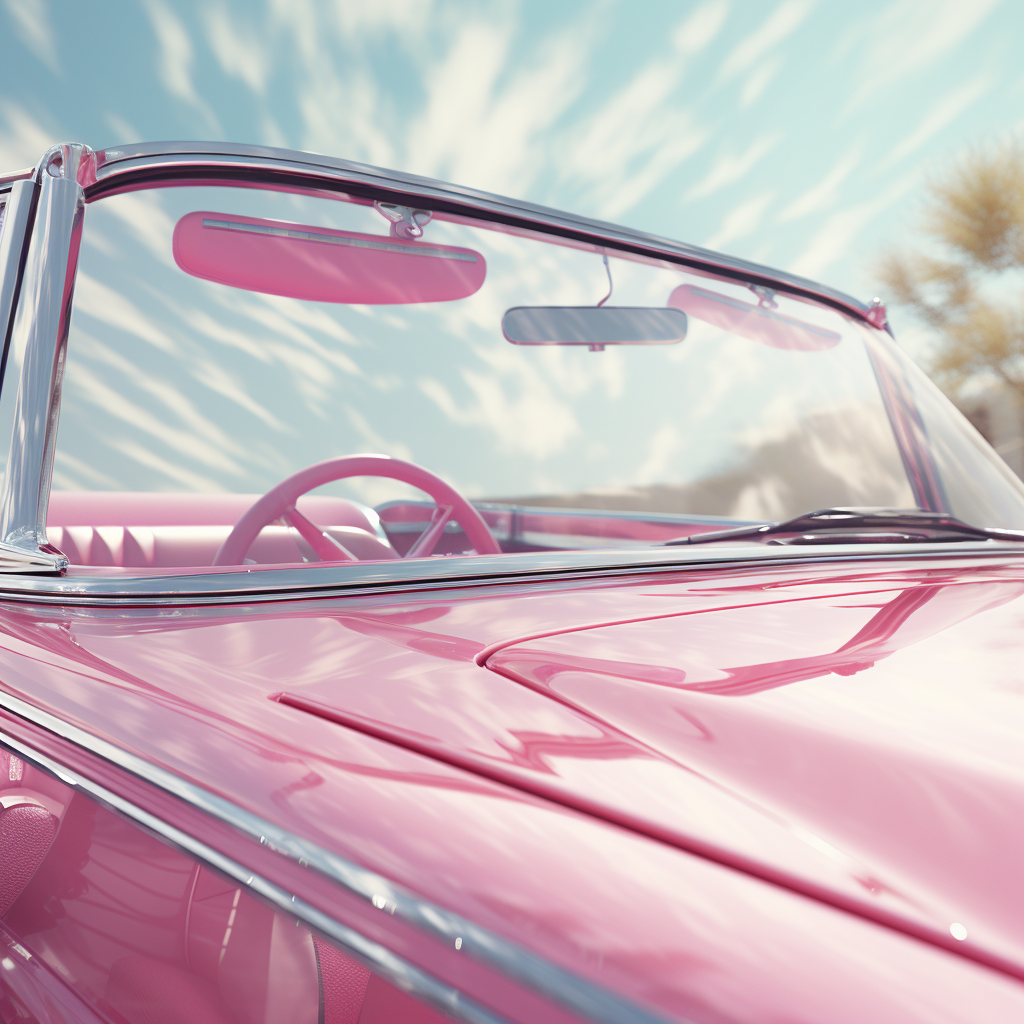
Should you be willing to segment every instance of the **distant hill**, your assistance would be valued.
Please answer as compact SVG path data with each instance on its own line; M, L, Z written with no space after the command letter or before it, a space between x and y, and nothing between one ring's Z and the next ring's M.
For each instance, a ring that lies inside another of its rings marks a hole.
M596 490L571 493L486 498L482 500L515 505L724 516L742 519L785 519L813 509L837 505L883 505L906 508L914 503L888 424L877 415L858 408L813 415L794 425L797 429L756 445L730 470L693 481Z

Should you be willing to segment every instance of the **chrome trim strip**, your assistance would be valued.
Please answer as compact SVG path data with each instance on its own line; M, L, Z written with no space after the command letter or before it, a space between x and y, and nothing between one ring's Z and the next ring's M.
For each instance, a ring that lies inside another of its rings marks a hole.
M426 256L475 263L479 260L472 252L405 243L373 240L340 234L332 234L203 217L202 228L234 231L337 245L416 256Z
M93 199L141 175L152 181L205 170L240 173L278 172L297 177L310 177L337 184L353 184L415 198L414 206L428 208L439 203L550 232L573 235L602 244L616 244L654 256L718 271L724 275L809 297L836 308L870 324L871 306L845 293L797 275L655 235L529 203L423 177L326 156L267 147L214 143L167 142L126 146L95 153L95 183L87 186L87 200Z
M8 172L0 172L0 187L3 187L14 182L34 178L36 167L29 167Z
M79 774L62 766L13 737L0 730L0 745L112 811L154 833L187 855L222 873L292 918L296 918L344 949L347 953L402 989L432 1004L443 1012L469 1024L508 1024L507 1020L494 1014L461 995L458 990L414 966L385 947L331 917L215 850Z
M177 776L9 694L0 692L0 708L59 736L223 822L271 850L314 869L351 894L411 924L448 946L461 938L460 950L546 997L598 1024L665 1024L664 1019L436 905L419 898L384 877L298 837ZM436 1003L448 1012L461 1013L470 1024L498 1024L499 1018L459 997L458 993L371 941L215 851L95 783L40 754L0 729L0 741L59 778L134 820L239 881L340 944L401 986L406 978L435 987L417 992L430 999L442 989L456 994L456 1004ZM470 1007L478 1016L465 1015ZM413 974L393 973L398 968Z
M0 347L2 351L0 358L0 378L5 367L10 339L13 307L20 287L26 235L33 213L33 207L38 187L32 181L18 180L12 185L9 191L0 196L0 202L4 203L3 227L0 233Z
M763 569L778 565L802 565L840 562L863 563L896 557L909 561L955 558L1024 558L1024 545L999 541L837 545L811 552L787 546L769 547L759 544L728 545L721 548L691 547L571 551L535 552L489 556L461 556L264 569L246 568L231 571L158 576L66 575L61 577L0 575L0 601L21 601L75 606L243 604L292 599L340 597L401 590L429 590L536 583L570 584L581 580L608 579L640 574L675 573L715 566L742 569Z
M0 499L0 572L63 572L69 560L46 539L46 519L73 292L84 213L84 193L75 176L84 148L76 145L56 147L45 156L38 173L40 193L9 345L24 354L15 408L14 425Z
M723 528L747 526L771 525L769 520L745 520L724 516L683 513L634 512L600 508L575 508L558 506L535 506L498 501L473 499L469 503L483 515L509 516L515 521L524 516L603 519L609 522L634 522L675 525L682 529L689 525L707 525ZM420 507L428 512L425 520L417 522L399 521L385 521L388 533L398 534L420 532L427 526L434 506L434 502L405 499L396 499L377 505L377 515L393 507ZM510 534L489 522L489 527L495 536L507 539L518 539L518 534L514 531ZM461 533L461 527L456 523L449 523L451 533ZM595 538L591 539L622 543L624 538Z

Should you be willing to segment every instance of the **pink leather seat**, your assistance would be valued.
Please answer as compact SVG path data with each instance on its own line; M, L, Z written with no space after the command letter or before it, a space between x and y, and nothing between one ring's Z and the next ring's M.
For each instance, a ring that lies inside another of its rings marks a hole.
M293 996L287 1003L288 1021L317 1019L318 1024L359 1024L370 977L370 971L318 937L291 928L292 950L286 951L272 941L265 926L274 921L260 910L241 924L246 929L242 947L234 948L234 965L229 969L215 949L213 959L202 956L206 936L191 934L189 968L145 955L121 957L110 967L104 1000L130 1024L268 1024L279 1020L284 1004L273 1006L266 971L295 971L295 954L309 946L317 964L311 992L300 979L281 979ZM218 879L203 870L196 885L199 890L219 887ZM221 917L215 910L198 923L201 933L209 930ZM265 959L271 949L277 949L282 958ZM225 939L217 934L218 944L223 952Z
M367 969L315 935L313 939L321 988L323 1009L322 1024L357 1024L371 974Z
M48 514L48 537L75 565L156 568L209 566L231 529L259 496L242 494L185 494L53 491ZM360 506L341 498L306 494L297 502L301 512L324 529L361 561L398 558L392 546L378 537L374 524ZM283 526L266 526L252 546L248 556L258 564L299 563L313 554L294 532Z
M254 898L247 888L165 846L41 770L0 748L0 917L31 953L59 969L102 1017L133 1024L440 1024L448 1019L380 977L280 911ZM11 1017L0 1004L0 1019Z
M0 749L0 919L8 912L34 875L50 848L56 835L58 820L36 797L19 791L24 771L24 762L5 751Z
M438 1013L391 984L372 974L363 966L314 935L313 940L316 951L321 983L323 1013L320 1024L444 1024L449 1018Z
M235 1020L215 985L193 973L147 956L129 956L117 960L110 969L105 999L129 1024L235 1024Z
M233 526L260 496L256 494L87 491L54 491L50 495L47 520L48 526L80 525L97 526ZM299 502L299 509L314 521L325 525L352 526L374 533L374 526L359 506L342 498L318 495L304 495Z

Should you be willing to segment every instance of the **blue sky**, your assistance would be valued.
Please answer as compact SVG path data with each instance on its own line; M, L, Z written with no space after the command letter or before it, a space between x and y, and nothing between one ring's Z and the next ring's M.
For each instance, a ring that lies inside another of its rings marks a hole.
M1024 109L1024 5L1017 0L730 0L587 0L466 3L455 0L235 0L104 0L1 0L0 5L0 166L31 164L52 141L73 139L98 147L141 140L223 139L311 150L435 176L627 224L807 274L866 298L876 290L871 267L880 250L910 238L925 183L966 149L999 140L1020 127Z

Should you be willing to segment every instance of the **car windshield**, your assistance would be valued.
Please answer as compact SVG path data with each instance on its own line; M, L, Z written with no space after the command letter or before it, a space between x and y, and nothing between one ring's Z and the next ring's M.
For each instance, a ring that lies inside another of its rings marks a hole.
M830 308L752 283L605 246L392 202L251 183L244 186L197 184L147 188L101 198L88 207L71 324L49 515L49 538L77 564L146 568L297 563L338 560L652 545L692 533L785 519L825 506L944 510L974 525L1024 529L1024 488L885 334ZM329 460L329 466L300 478L250 520L248 535L225 542L258 497L304 469ZM369 452L391 459L339 462Z

